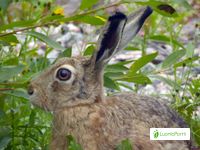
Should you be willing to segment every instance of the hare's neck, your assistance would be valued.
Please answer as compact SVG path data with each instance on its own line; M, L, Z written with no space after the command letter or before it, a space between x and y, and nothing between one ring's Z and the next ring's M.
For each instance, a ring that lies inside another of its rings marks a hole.
M62 133L66 135L69 134L77 134L75 133L79 131L76 130L82 128L86 125L84 125L88 119L90 114L94 112L94 107L89 106L85 106L83 107L78 107L68 108L68 109L57 112L54 113L54 124L53 122L54 128L54 132Z
M99 84L99 88L98 93L96 99L97 102L101 102L99 101L104 102L105 101L104 88L104 78L103 77L104 73L102 70L97 76L97 80L99 81L97 81Z
M94 147L96 147L98 142L96 143L98 139L95 134L99 134L100 133L102 128L101 129L102 124L105 124L103 119L104 115L105 114L101 113L101 108L104 106L100 104L98 105L94 105L86 107L78 107L70 109L65 110L59 113L55 114L54 118L53 137L54 140L60 141L61 137L64 140L66 136L71 135L75 138L78 143L81 144L84 149L89 150L98 150ZM95 131L94 129L95 126Z

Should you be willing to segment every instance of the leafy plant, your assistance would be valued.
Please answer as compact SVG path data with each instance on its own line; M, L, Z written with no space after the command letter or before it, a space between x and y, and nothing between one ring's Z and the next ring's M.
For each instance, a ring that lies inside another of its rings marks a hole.
M122 4L126 5L129 11L131 11L140 5L150 5L155 11L144 26L142 38L139 36L124 50L141 52L141 57L134 60L126 60L114 64L110 64L106 67L104 77L105 82L105 87L115 92L124 89L137 92L139 89L139 85L153 84L155 80L159 80L169 87L170 92L166 95L172 99L172 107L186 120L192 131L193 136L196 142L196 145L200 145L200 118L199 114L200 98L200 80L193 70L200 67L200 57L194 53L197 42L198 34L193 35L193 40L183 43L180 39L181 33L188 17L192 17L192 7L186 0L150 1L127 1L123 0L113 4L106 4L102 6L98 6L98 0L83 0L79 9L71 16L64 16L62 7L55 4L53 0L28 0L1 0L0 3L0 149L48 149L51 133L51 122L52 118L51 114L31 106L26 92L29 80L54 62L47 57L55 48L59 53L58 57L71 57L72 53L72 47L65 48L57 42L49 37L49 27L71 22L78 24L88 24L97 28L105 23L106 19L109 15L105 10L108 8L118 6ZM151 53L147 52L148 43L152 42L166 44L172 46L172 52L162 61L149 69L145 67L149 65L157 58L160 52L156 49ZM80 150L81 147L72 136L68 136L69 150ZM90 56L97 46L93 43L89 43L82 53L85 56ZM128 150L133 148L127 139L118 144L117 150ZM38 54L39 44L41 42L45 45L45 49L42 55Z
M71 150L83 150L80 144L78 144L74 138L70 135L68 135L67 138L68 148L66 149Z
M131 142L127 139L123 140L117 147L116 150L133 150Z

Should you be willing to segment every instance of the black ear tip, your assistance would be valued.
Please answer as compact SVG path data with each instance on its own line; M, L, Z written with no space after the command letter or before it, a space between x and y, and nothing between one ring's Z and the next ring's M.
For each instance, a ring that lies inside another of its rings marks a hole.
M127 19L127 16L121 12L116 12L114 15L110 16L108 20L110 21L117 20L122 20Z
M153 10L150 6L147 6L147 8L146 6L144 10L143 8L143 13L140 18L139 24L142 25L143 25L144 21L152 14Z
M145 12L150 15L153 11L153 10L149 5L148 7L147 5L146 10Z

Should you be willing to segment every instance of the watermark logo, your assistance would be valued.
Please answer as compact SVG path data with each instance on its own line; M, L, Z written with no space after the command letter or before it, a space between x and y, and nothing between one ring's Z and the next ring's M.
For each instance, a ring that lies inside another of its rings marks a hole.
M159 135L158 129L157 131L156 129L153 133L154 137L154 139L157 139Z
M190 128L150 128L150 140L190 140Z

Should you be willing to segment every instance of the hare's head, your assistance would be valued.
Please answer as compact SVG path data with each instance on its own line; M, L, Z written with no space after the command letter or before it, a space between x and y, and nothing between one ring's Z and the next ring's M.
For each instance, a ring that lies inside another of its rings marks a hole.
M99 39L96 51L94 53L91 58L83 57L61 58L53 65L34 79L32 80L28 90L30 97L32 103L47 110L57 110L61 108L68 107L72 107L82 105L89 105L92 103L102 101L103 97L103 78L102 80L104 67L115 53L124 48L128 43L137 33L142 26L145 20L152 12L151 7L145 7L140 9L134 13L128 16L128 17L121 13L117 12L113 16L109 17L108 22L105 27Z

